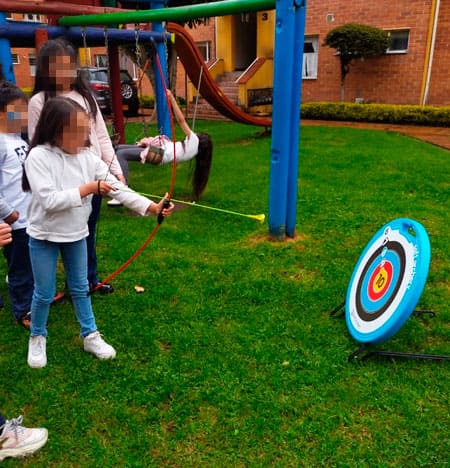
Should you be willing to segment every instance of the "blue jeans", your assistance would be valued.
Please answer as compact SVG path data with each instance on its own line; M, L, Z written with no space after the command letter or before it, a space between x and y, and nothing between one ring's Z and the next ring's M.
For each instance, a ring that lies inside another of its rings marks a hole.
M7 261L8 267L8 288L13 310L14 319L18 320L30 311L33 289L33 275L30 260L28 244L29 244L29 238L25 228L12 231L12 242L3 247L3 253Z
M86 239L87 247L87 277L89 284L96 285L99 281L97 274L96 240L97 228L97 224L99 220L102 197L98 195L94 195L92 198L92 210L90 216L88 220L88 226L89 234Z
M29 243L31 260L35 282L31 310L31 336L47 336L46 326L49 313L49 309L56 291L56 272L58 256L60 252L66 274L66 280L71 296L76 315L81 327L81 336L84 337L97 330L90 297L88 294L89 288L87 277L87 252L85 238L75 242L61 243L39 240L30 237Z

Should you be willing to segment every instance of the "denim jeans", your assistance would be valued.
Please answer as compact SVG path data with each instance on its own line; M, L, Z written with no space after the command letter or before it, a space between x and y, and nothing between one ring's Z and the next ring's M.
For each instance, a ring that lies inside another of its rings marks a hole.
M75 242L59 243L35 239L30 236L30 256L35 280L35 284L31 308L31 336L47 336L46 326L50 307L56 290L56 272L58 256L60 252L66 274L66 280L71 296L76 315L81 327L81 336L84 337L97 330L90 297L87 276L87 252L85 238Z
M87 278L89 283L95 285L99 282L97 274L96 240L97 228L97 224L99 220L102 197L98 195L93 195L92 200L92 210L90 216L88 220L88 226L89 234L86 239L87 247Z
M29 238L25 228L12 231L12 242L3 247L3 253L7 261L8 267L8 288L13 310L14 319L18 320L31 311L31 305L33 290L33 275L30 261L29 250Z

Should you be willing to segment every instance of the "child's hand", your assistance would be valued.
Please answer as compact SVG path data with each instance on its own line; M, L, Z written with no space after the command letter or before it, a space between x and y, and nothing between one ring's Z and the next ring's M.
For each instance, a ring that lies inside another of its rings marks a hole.
M10 225L11 225L19 219L20 215L20 214L18 211L14 210L10 215L5 218L4 217L4 222Z
M106 195L108 192L117 190L117 188L107 182L108 181L103 180L99 180L101 181L97 181L97 194L102 195Z
M174 207L174 203L170 202L168 207L164 209L164 203L168 197L168 193L166 193L163 199L161 199L159 203L152 203L149 207L147 211L153 214L158 215L161 213L163 217L167 217L171 215L173 211Z
M7 224L0 224L0 246L2 246L12 242L12 236L11 231L12 231L11 227Z

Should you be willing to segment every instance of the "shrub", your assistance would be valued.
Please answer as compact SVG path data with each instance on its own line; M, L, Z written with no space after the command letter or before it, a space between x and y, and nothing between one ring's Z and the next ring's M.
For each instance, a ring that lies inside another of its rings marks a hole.
M450 126L450 106L444 107L409 105L371 104L360 104L337 102L310 102L301 104L301 117L306 119L331 120L383 123L405 124L431 126Z
M154 106L154 96L146 95L142 95L139 97L140 103L140 107L143 108L153 108Z

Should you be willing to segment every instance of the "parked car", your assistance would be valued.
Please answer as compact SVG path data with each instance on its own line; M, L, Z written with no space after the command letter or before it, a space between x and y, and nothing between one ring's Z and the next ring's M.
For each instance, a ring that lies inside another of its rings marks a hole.
M90 84L95 98L103 114L111 114L110 91L107 68L91 67L84 67L79 70L85 77ZM122 104L124 114L128 116L134 116L138 115L139 109L139 100L137 86L127 70L120 70Z

